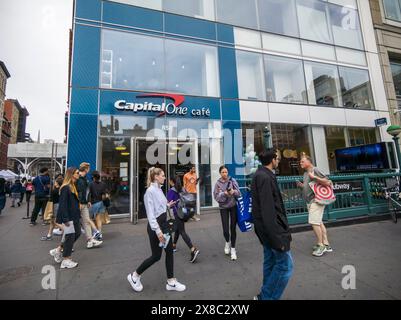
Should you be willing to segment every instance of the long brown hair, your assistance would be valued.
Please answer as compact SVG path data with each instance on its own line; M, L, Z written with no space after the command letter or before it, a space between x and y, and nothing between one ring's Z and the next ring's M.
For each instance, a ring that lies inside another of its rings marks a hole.
M67 169L65 177L62 185L60 188L60 193L62 189L62 188L66 186L67 186L70 188L71 192L75 194L78 198L78 194L76 186L74 182L73 183L73 178L74 174L78 169L74 167L71 167Z
M156 176L160 175L163 171L161 168L157 168L153 167L148 170L147 181L147 187L149 187L154 181Z

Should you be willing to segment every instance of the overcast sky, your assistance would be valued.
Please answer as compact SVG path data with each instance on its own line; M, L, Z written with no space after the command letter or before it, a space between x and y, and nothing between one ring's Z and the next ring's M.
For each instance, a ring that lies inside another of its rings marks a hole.
M68 91L68 65L69 43L69 30L72 24L72 12L73 0L0 0L0 58L6 65L11 75L7 82L6 93L6 98L18 99L21 105L26 106L30 114L27 121L27 131L36 141L39 129L41 132L41 142L45 139L53 139L57 142L63 142L64 134L64 114L67 109Z

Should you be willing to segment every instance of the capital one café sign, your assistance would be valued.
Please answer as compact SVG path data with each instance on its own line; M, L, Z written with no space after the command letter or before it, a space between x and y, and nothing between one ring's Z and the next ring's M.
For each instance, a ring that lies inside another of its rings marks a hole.
M139 112L143 112L158 113L158 117L165 115L185 116L190 115L193 117L205 117L209 118L211 114L210 109L205 107L191 109L187 106L183 106L184 100L185 102L185 97L181 95L165 94L150 94L146 95L140 95L136 98L166 98L174 102L164 102L160 104L156 104L148 101L144 101L143 103L138 103L128 102L125 100L120 100L116 101L114 105L117 110L122 111L130 111L135 113Z

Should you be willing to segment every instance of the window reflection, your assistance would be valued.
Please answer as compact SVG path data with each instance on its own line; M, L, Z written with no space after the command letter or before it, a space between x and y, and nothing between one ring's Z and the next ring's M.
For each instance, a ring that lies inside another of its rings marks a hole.
M341 88L343 101L343 106L350 108L356 108L373 109L373 97L370 82L368 71L350 68L343 67L339 67Z

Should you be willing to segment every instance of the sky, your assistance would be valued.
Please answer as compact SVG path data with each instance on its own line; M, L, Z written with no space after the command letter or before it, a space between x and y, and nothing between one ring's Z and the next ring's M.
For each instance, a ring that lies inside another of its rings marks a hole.
M68 67L69 45L69 30L72 26L72 16L73 0L0 0L0 60L4 62L11 75L7 82L6 93L6 98L16 99L27 108L30 114L27 120L27 132L31 134L32 139L36 141L40 129L41 143L46 139L52 139L58 142L63 142L64 136L64 114L67 109L68 93Z

